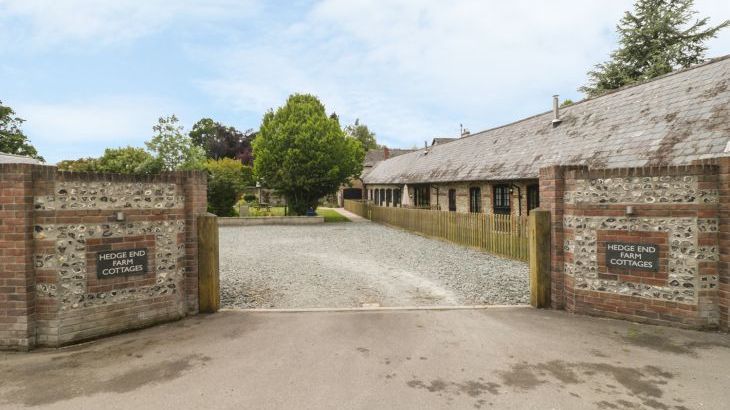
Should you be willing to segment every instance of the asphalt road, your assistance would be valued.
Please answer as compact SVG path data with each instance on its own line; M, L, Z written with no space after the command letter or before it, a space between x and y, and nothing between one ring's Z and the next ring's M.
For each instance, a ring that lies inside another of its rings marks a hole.
M10 409L34 406L51 409L428 409L456 408L535 409L637 408L660 409L722 409L730 402L730 337L726 334L694 332L520 307L479 310L284 313L227 311L213 315L192 317L182 321L59 350L36 351L29 354L0 353L0 408Z

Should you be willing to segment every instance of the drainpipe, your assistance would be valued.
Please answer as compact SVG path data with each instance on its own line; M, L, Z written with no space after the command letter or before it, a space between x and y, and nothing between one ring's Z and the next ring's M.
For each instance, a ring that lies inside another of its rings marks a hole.
M521 192L521 188L517 185L513 183L510 183L511 187L517 189L518 197L518 216L521 216L521 205L522 199Z
M436 210L440 210L439 201L439 189L438 185L436 186L431 185L433 186L431 187L435 187L436 197Z

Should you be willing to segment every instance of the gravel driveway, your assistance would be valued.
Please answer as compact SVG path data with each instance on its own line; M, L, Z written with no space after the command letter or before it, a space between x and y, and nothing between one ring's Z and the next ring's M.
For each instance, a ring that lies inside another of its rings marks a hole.
M309 226L220 227L221 298L223 307L232 308L284 308L447 305L500 304L524 304L529 302L528 268L526 264L372 223L335 223Z

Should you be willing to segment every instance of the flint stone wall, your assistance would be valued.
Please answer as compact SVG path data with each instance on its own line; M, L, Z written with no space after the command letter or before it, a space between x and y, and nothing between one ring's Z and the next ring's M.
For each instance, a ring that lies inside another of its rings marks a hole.
M24 349L40 346L57 346L179 318L197 311L197 250L195 226L196 216L205 212L206 181L204 174L196 172L171 173L152 176L130 176L58 172L55 167L39 166L1 166L0 179L5 186L14 185L13 198L1 197L0 206L6 209L18 207L20 202L26 211L16 221L16 231L26 239L23 254L23 266L18 265L15 280L19 286L11 293L0 294L0 318L7 317L0 325L14 319L12 335L0 327L0 347ZM95 256L98 252L142 248L148 249L148 270L142 274L104 278L96 278ZM21 311L1 304L4 299L20 301L25 308ZM123 221L117 220L117 212L123 213ZM12 181L19 178L24 180L20 185ZM0 222L0 239L4 231Z
M698 328L727 327L723 318L720 288L724 277L720 236L727 228L721 221L720 204L723 199L718 167L714 163L675 167L590 170L584 167L552 167L541 172L541 200L552 208L553 238L561 247L553 250L553 281L559 284L553 304L576 312L656 323ZM638 242L657 245L660 256L657 270L653 272L638 270L626 272L613 266L607 266L605 250L607 240L630 243Z

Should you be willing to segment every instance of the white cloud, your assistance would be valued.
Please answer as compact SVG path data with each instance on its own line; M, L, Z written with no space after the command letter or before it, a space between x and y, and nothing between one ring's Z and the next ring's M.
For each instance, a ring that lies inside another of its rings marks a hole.
M0 23L4 28L0 35L6 48L11 45L35 48L63 47L72 48L105 45L127 42L161 30L173 24L184 23L205 25L219 20L245 16L254 12L258 7L254 0L212 0L203 2L191 0L0 0Z
M287 95L293 92L314 92L346 122L360 117L388 143L407 147L438 135L455 135L462 121L472 132L550 109L550 96L555 93L575 99L581 96L574 90L584 82L586 71L593 65L604 60L615 46L614 28L624 11L632 5L631 0L609 1L556 0L546 3L522 0L508 2L391 0L384 2L361 0L325 0L316 4L309 13L287 27L274 24L253 43L244 41L214 51L198 49L194 58L218 63L218 75L198 82L205 90L243 111L259 112L282 104ZM703 0L697 2L697 9L717 23L730 16L726 0ZM730 32L726 32L712 46L709 55L730 51Z
M157 121L160 115L168 115L176 111L174 102L151 97L139 96L111 96L84 100L53 102L19 101L10 103L18 114L26 121L23 126L25 134L31 136L31 141L50 163L63 159L71 159L83 156L99 156L105 147L114 147L130 145L144 147L143 143L152 136L152 127Z
M87 101L65 101L61 103L40 103L34 102L26 103L22 102L18 103L16 111L22 113L23 118L27 121L27 128L35 135L47 135L56 140L71 142L96 141L113 142L123 142L119 139L137 134L143 140L151 133L150 129L156 119L161 104L151 99L123 97L112 97Z
M556 0L549 2L514 0L507 2L472 0L323 0L304 7L299 3L280 5L254 0L115 0L0 0L0 51L16 51L5 55L61 50L67 51L129 44L165 30L163 40L188 51L189 71L203 73L192 81L225 106L246 114L252 127L266 109L281 105L291 92L308 92L318 95L331 111L337 111L345 124L359 117L379 135L381 142L408 147L435 136L456 135L460 123L474 131L501 124L549 109L552 93L575 99L580 97L575 89L584 82L587 69L604 60L615 46L614 27L624 11L632 6L633 0ZM91 99L47 102L30 101L13 106L29 120L26 127L46 145L53 140L81 144L85 141L120 142L125 136L139 136L139 143L148 137L151 124L172 105L152 97L93 97L95 90L82 92ZM716 24L730 17L730 3L725 0L696 0L696 10ZM709 43L711 56L730 53L730 29ZM24 80L18 68L0 63L0 74L12 71L16 83ZM21 73L33 67L21 67Z

